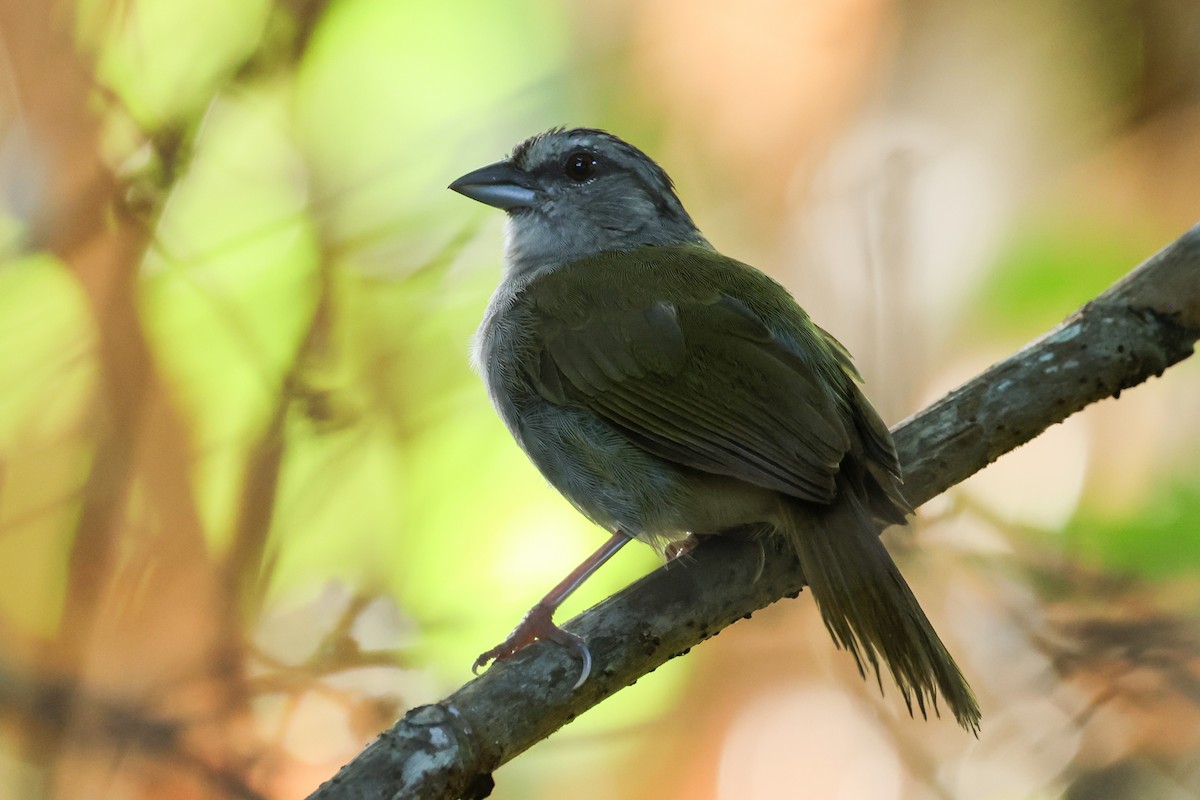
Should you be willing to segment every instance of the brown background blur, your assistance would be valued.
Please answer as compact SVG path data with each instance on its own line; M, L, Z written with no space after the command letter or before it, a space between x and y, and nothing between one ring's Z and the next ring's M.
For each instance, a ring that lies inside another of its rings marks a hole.
M1045 330L1200 218L1200 5L1193 0L926 0L660 0L653 2L294 0L0 0L0 798L287 798L303 796L410 706L439 698L467 679L472 658L501 637L535 599L599 543L599 535L542 482L504 432L467 364L468 341L500 272L502 216L444 190L453 177L501 157L519 139L558 124L605 127L640 145L670 172L696 221L719 249L774 274L856 355L873 402L893 424ZM911 529L886 534L901 566L980 697L984 730L977 741L946 720L910 721L893 686L883 698L830 643L807 595L772 607L666 666L499 771L495 798L1185 798L1200 796L1200 369L1192 359L1146 385L1083 412L922 509ZM574 614L656 565L646 548L621 553L567 607Z

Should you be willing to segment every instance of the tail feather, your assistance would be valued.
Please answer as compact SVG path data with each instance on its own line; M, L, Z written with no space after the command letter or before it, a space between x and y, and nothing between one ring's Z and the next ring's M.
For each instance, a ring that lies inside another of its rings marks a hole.
M929 708L938 715L938 693L943 697L960 726L978 734L980 711L972 691L876 533L878 529L853 492L846 492L815 521L809 513L789 513L788 533L798 552L807 580L826 625L836 644L850 652L865 679L869 665L883 691L880 660L888 667L912 715L914 702L924 718Z

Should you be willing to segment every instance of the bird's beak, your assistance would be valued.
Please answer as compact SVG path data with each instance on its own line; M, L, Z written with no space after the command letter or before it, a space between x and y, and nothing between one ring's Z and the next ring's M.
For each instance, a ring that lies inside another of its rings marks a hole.
M529 177L509 161L505 160L478 169L464 175L450 184L448 188L479 202L508 211L534 206L540 195Z

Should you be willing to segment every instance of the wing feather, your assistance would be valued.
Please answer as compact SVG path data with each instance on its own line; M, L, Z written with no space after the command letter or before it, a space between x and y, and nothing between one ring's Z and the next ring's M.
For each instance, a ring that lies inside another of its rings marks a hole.
M569 267L555 271L530 287L539 310L537 368L528 371L542 395L551 402L582 404L655 455L698 470L732 476L809 501L830 502L835 494L835 478L841 461L852 445L843 408L821 369L842 371L843 352L797 352L795 342L775 335L766 321L743 301L712 280L713 270L699 270L700 280L690 281L687 274L666 275L666 291L647 293L646 286L617 280L597 267L586 269ZM656 270L687 269L687 259L653 264ZM828 348L814 325L811 340ZM602 278L612 282L601 290L594 282ZM556 300L555 289L570 298Z

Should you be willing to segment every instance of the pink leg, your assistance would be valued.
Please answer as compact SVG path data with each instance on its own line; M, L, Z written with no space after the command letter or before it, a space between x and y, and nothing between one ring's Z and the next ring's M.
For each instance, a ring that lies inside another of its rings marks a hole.
M476 660L472 669L476 673L489 662L503 660L510 657L539 639L548 639L576 652L582 661L582 673L573 688L577 688L583 684L591 671L591 655L583 639L558 627L552 620L553 614L565 599L631 539L625 534L618 531L600 548L577 567L528 612L520 623L501 644L482 654Z

